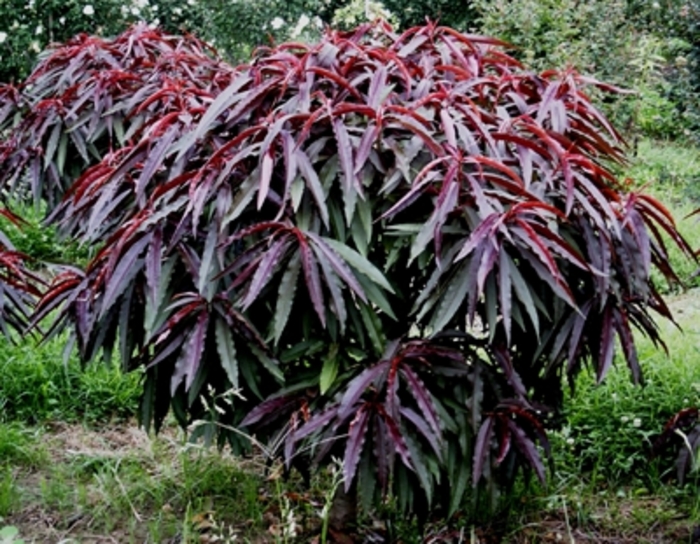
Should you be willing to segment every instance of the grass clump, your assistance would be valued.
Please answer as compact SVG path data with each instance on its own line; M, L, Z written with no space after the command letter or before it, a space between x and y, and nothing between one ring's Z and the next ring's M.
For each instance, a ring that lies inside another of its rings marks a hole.
M38 208L27 203L21 203L12 209L23 221L18 225L0 216L0 228L12 243L16 250L30 257L29 265L39 269L50 263L56 264L61 263L82 266L87 263L89 255L88 250L72 240L61 240L57 234L55 226L47 226L43 220L46 213L45 204Z
M700 290L696 289L683 294L671 297L668 301L679 326L664 321L660 324L668 352L645 339L638 341L638 354L644 374L644 384L640 386L632 383L624 363L620 358L603 383L597 386L594 375L586 373L578 379L574 393L567 402L565 409L566 423L557 436L560 448L567 452L565 462L575 465L569 468L583 474L591 474L610 485L636 482L653 489L672 467L663 459L660 465L650 459L651 444L669 418L683 408L700 405L700 345L697 340L700 335Z
M66 339L58 338L42 345L37 345L28 339L16 345L0 337L0 421L21 421L31 424L52 420L71 422L103 423L112 419L129 419L136 413L140 392L139 375L135 373L124 374L118 367L96 364L83 368L74 357L63 363L63 349Z

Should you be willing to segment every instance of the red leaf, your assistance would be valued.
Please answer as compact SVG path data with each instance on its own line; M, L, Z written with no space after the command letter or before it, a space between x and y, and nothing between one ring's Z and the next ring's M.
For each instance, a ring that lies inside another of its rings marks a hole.
M297 235L299 240L302 262L307 289L314 308L323 326L326 324L325 309L323 301L323 295L317 265L313 258L308 242L303 236Z

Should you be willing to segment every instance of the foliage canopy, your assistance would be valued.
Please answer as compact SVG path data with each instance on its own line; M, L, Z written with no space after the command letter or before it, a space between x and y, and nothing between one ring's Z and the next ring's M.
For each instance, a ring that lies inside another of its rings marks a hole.
M648 195L631 191L610 172L611 163L624 161L619 135L586 95L585 88L615 89L572 71L531 73L503 51L501 42L429 23L398 34L382 22L343 32L328 31L316 45L289 43L259 50L250 64L232 68L215 59L194 39L181 40L140 26L113 40L79 38L47 54L25 84L0 90L12 99L0 119L9 134L0 148L0 176L19 195L26 179L35 198L48 201L51 221L63 233L99 250L85 270L70 268L58 275L37 306L34 323L55 315L48 336L68 326L84 361L118 350L125 369L145 368L141 421L158 429L170 407L182 425L199 421L194 434L245 448L249 431L286 456L343 457L346 489L356 488L365 503L391 492L407 510L419 499L462 507L466 491L511 482L521 467L545 479L546 416L561 407L563 382L589 363L602 381L611 366L617 337L634 380L642 380L632 328L661 343L651 311L671 317L649 276L654 266L669 280L677 279L667 259L666 239L690 252L666 208Z

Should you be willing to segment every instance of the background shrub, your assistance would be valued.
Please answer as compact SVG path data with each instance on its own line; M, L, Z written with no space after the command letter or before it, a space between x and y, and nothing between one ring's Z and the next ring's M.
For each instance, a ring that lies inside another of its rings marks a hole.
M583 3L567 0L508 2L492 2L477 0L471 4L476 14L476 27L484 33L502 38L517 47L515 55L534 68L574 66L580 71L634 92L623 99L606 98L605 112L629 135L638 134L656 138L687 139L697 130L698 102L695 62L696 30L700 16L697 2L683 0L641 1L599 0Z

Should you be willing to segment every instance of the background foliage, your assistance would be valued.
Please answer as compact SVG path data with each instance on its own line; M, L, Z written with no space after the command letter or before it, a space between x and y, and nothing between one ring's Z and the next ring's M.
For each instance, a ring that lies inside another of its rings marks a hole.
M38 56L49 44L65 42L80 33L113 36L123 31L132 23L139 21L160 25L172 31L191 31L204 28L201 9L195 1L161 0L152 3L147 0L128 0L124 2L111 0L4 0L0 6L0 38L0 81L18 81L27 76Z

